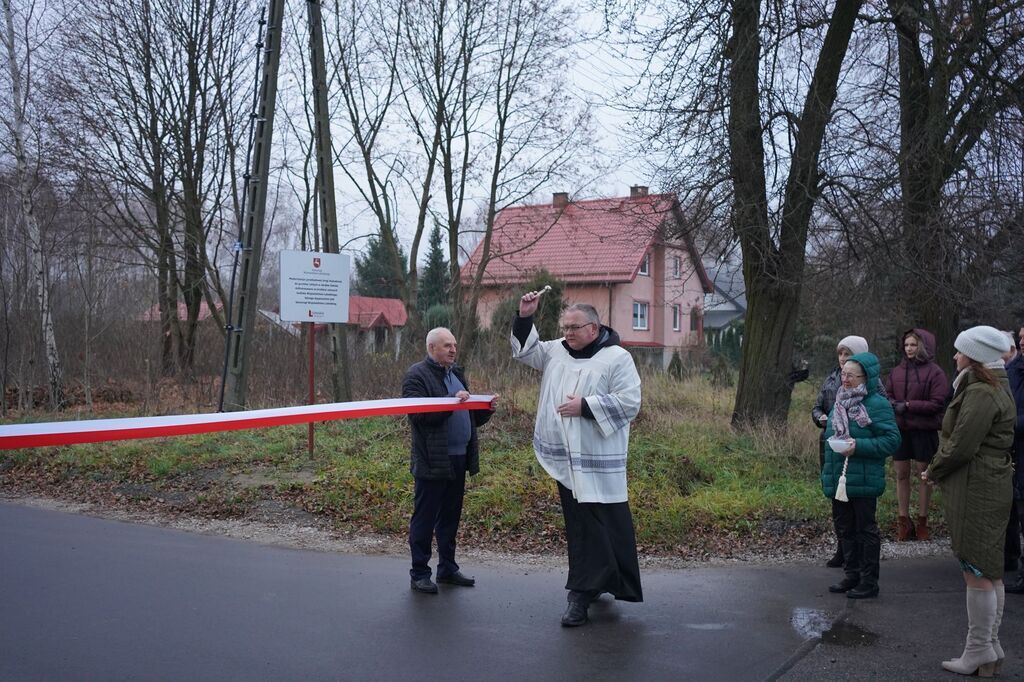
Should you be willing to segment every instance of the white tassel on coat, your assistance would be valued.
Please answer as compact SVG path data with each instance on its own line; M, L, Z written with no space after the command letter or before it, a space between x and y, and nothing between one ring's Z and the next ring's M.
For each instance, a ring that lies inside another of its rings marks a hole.
M844 464L843 469L838 481L834 498L845 503L849 501L846 490L846 474L849 461L847 456L844 460Z

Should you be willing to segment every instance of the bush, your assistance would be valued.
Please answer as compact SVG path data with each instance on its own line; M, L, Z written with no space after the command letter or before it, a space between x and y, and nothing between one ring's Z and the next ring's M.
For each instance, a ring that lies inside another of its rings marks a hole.
M435 304L426 309L423 315L423 324L428 329L432 329L438 327L451 327L452 310L449 305L441 304Z
M549 285L552 289L544 294L534 318L534 323L542 340L560 338L559 320L565 305L563 300L564 284L545 270L539 270L524 284L518 293L504 300L496 307L491 319L491 330L505 336L513 316L517 314L520 296L527 291L538 291Z

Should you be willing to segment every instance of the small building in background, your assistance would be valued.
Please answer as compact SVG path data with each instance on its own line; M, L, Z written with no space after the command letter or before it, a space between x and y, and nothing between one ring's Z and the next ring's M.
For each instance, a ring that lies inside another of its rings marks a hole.
M349 296L349 325L356 333L359 341L370 352L383 353L392 347L397 359L400 349L402 333L408 319L406 308L400 299L357 296Z
M649 194L647 186L633 186L628 197L570 201L566 193L554 193L552 203L504 208L496 217L491 243L491 255L483 276L476 314L484 327L489 326L494 311L504 299L521 295L520 287L541 269L565 284L563 299L566 303L589 303L597 309L603 322L617 331L624 346L652 363L666 368L676 350L686 358L703 346L703 309L705 296L714 290L684 222L676 194ZM483 255L481 242L461 269L462 282L468 286Z
M397 357L400 348L402 332L409 318L401 299L349 296L349 328L356 336L354 341L370 352L377 353L394 352ZM301 336L301 322L282 321L276 305L274 309L260 309L257 324L269 330L282 331L292 336ZM159 307L155 305L141 313L138 319L143 322L160 323ZM205 324L214 317L204 301L200 307L198 320ZM185 319L186 312L184 303L178 303L178 319ZM317 323L315 328L318 335L326 329L326 325Z
M725 262L704 266L713 285L714 290L705 297L704 308L704 328L707 332L724 329L745 316L747 304L742 270L739 265Z
M705 268L714 286L714 291L705 297L704 308L704 325L705 341L708 348L736 363L739 361L743 335L743 324L747 307L742 269L740 265L727 262L706 265Z
M356 335L353 340L350 336L351 350L360 346L365 350L374 353L384 353L392 350L398 356L403 331L408 319L405 307L400 299L357 296L350 296L348 323L350 332ZM271 310L260 310L260 315L276 326L295 336L301 335L301 322L286 322L281 320L277 311ZM328 328L326 324L316 323L315 330L318 335Z
M136 319L142 322L153 322L158 323L161 321L159 304L155 304L141 313ZM199 311L197 317L197 322L203 322L214 317L206 301L204 300L200 302ZM177 315L178 319L183 321L187 319L187 305L183 302L178 302L177 307ZM219 313L223 307L219 304L216 307Z

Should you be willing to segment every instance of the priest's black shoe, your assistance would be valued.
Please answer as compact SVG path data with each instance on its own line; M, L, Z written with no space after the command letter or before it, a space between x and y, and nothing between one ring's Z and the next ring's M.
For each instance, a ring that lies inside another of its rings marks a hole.
M464 575L461 571L455 573L450 575L437 577L437 582L467 587L471 587L475 585L475 579Z
M565 627L572 627L584 625L588 620L588 605L580 601L569 600L566 610L561 619L561 625Z
M411 579L411 589L418 592L430 594L437 594L438 590L437 585L428 577L424 578L418 579Z
M841 582L829 586L829 592L834 593L845 593L858 586L859 582L859 578L848 578L843 579Z
M874 598L878 596L879 592L879 588L877 584L862 583L846 592L847 599L859 599Z

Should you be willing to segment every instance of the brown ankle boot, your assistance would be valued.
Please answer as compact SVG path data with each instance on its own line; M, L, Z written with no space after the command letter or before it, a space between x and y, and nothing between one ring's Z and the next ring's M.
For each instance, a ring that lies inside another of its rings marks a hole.
M898 516L897 521L897 541L903 542L911 539L913 530L913 526L909 517L903 516Z
M928 516L917 516L916 535L916 539L920 541L925 541L929 540Z

